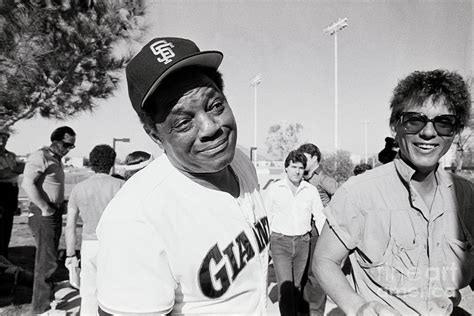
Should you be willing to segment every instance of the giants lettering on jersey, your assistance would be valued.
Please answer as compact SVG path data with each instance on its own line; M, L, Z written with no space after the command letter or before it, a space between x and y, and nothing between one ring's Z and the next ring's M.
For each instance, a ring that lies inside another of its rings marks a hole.
M203 294L210 298L217 298L223 295L228 289L232 283L247 264L255 255L255 250L244 230L238 234L238 236L222 250L217 243L211 248L204 258L199 271L199 283ZM269 242L270 233L270 229L267 217L265 216L255 223L252 228L254 236L257 242L259 254L265 249Z

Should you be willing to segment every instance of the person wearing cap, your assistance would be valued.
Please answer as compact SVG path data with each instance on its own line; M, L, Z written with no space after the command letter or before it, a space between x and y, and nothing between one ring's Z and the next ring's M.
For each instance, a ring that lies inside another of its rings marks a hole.
M24 167L24 163L17 161L16 155L5 148L10 136L10 130L3 126L0 130L0 255L8 259L8 248L11 237L14 215L18 206L18 177L23 171Z
M67 218L65 231L66 253L66 257L65 266L70 270L70 282L76 279L74 276L78 265L79 260L76 255L76 228L79 215L82 220L81 257L80 288L81 304L80 313L83 315L95 315L98 309L96 287L96 261L98 246L96 232L96 228L100 218L105 208L112 198L120 189L125 182L110 175L109 174L115 162L116 154L115 150L108 145L96 145L89 154L89 159L91 167L95 174L74 186L69 196Z
M136 313L165 314L264 314L266 309L269 226L254 167L248 158L236 148L237 126L231 109L223 92L223 81L218 69L223 57L219 51L200 51L193 41L180 38L157 38L150 41L127 65L126 72L130 101L149 135L165 152L128 180L104 211L97 229L99 242L98 265L98 300L101 314L129 314Z
M474 183L444 170L438 163L449 149L455 136L469 120L471 104L468 86L458 73L441 70L428 71L415 71L399 82L395 89L391 102L390 126L400 149L398 154L393 161L351 178L338 190L325 210L327 221L317 242L313 268L324 290L347 315L451 315L460 298L459 290L467 286L474 277ZM350 284L341 271L341 263L348 255L352 267Z
M53 131L50 138L52 144L38 150L30 155L26 163L23 177L22 186L30 201L28 223L36 242L36 250L32 302L32 311L36 314L41 314L50 308L50 302L53 297L53 276L57 266L57 254L62 228L62 221L65 181L64 167L61 159L75 147L76 134L73 129L67 126L62 126Z
M127 180L131 177L136 173L141 170L145 167L152 161L153 161L153 157L150 153L142 151L135 151L128 154L125 159L125 166L124 179Z

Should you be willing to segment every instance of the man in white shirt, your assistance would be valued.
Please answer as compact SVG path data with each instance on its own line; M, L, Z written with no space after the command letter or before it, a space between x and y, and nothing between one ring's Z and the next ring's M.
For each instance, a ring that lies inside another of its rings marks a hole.
M285 176L271 185L268 190L265 197L265 203L269 216L271 234L270 245L279 291L279 306L281 315L296 315L301 294L301 283L308 260L311 225L311 215L315 218L317 226L323 226L324 220L322 213L323 206L317 190L314 186L303 180L304 171L306 166L307 160L304 154L298 151L291 151L285 161Z
M132 104L149 136L164 150L163 154L129 179L108 205L101 218L97 230L99 243L97 285L99 306L102 314L176 314L183 315L266 314L269 226L255 171L251 162L241 151L236 150L237 126L231 109L223 92L223 79L217 70L224 56L218 51L200 51L193 41L180 38L157 38L152 40L131 60L126 69L129 94Z

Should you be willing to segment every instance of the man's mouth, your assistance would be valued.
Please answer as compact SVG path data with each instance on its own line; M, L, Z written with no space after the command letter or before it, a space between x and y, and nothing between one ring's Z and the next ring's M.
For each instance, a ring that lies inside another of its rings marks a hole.
M420 143L414 143L414 147L415 146L423 151L429 151L433 150L440 145L436 144Z
M228 141L228 138L227 137L223 137L211 145L207 146L201 150L199 151L202 152L211 153L215 153L220 151L224 149L227 145Z

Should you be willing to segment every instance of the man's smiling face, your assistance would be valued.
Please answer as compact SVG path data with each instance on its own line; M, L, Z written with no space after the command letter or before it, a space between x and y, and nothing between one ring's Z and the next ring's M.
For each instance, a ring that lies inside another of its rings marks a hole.
M165 108L155 115L156 129L161 144L170 162L181 171L192 173L210 173L222 170L232 161L235 151L237 132L236 123L231 109L224 95L212 80L204 74L199 72L185 73L173 78L173 83L161 89L159 95L152 95L146 106L159 106Z

